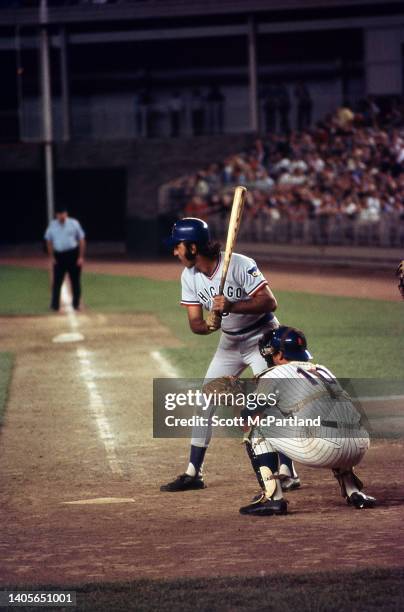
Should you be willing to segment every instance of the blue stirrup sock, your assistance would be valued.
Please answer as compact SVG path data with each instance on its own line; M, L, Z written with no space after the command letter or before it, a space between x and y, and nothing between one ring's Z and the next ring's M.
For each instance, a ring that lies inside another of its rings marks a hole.
M205 447L200 447L191 445L190 450L190 458L188 467L186 473L190 476L194 477L201 472L202 466L206 452L207 448Z
M294 465L292 460L287 456L282 453L278 452L279 458L279 469L281 465L285 465L288 469L290 473L290 477L292 478L296 478L297 474L294 468ZM284 471L281 472L284 473Z
M275 452L263 453L265 454L256 455L257 461L260 466L265 466L269 468L274 475L278 470L278 454Z

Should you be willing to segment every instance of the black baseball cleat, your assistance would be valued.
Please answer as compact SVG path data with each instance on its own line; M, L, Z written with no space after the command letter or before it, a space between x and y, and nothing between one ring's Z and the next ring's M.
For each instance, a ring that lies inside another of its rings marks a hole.
M283 477L285 478L280 478L281 487L283 492L289 492L297 489L301 487L300 477Z
M197 490L206 488L206 486L201 475L193 477L185 473L177 477L174 481L173 481L161 486L159 491L168 492L174 492L192 490Z
M374 497L368 496L363 493L359 492L353 492L347 499L347 503L353 506L358 509L373 508L376 504L376 500Z
M287 515L287 504L286 500L276 500L268 499L264 496L261 496L258 500L246 506L240 508L239 511L241 514L248 515L261 516L282 515Z

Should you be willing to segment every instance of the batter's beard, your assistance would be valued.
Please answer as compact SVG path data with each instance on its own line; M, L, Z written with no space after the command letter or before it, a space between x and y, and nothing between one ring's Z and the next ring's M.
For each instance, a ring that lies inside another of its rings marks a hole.
M192 245L186 244L186 249L184 255L187 260L190 264L195 265L196 258L196 254L194 253L192 253L191 246Z

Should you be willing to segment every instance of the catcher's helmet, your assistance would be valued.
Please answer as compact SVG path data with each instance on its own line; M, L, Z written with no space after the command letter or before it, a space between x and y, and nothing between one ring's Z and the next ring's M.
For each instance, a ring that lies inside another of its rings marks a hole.
M210 236L208 224L199 218L187 217L176 222L173 226L171 236L165 240L166 245L172 247L183 241L193 242L199 244L205 244L210 241Z
M295 328L286 326L282 326L268 332L259 340L259 349L262 356L266 359L271 360L272 356L282 350L284 358L290 361L308 361L313 357L307 349L307 344L305 336L301 331Z

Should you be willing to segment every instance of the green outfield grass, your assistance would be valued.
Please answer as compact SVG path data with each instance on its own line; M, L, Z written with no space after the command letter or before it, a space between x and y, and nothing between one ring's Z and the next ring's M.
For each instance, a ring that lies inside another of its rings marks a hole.
M404 367L404 353L402 339L404 331L403 307L401 302L394 303L377 300L334 297L311 294L287 292L276 292L279 303L278 316L281 322L302 328L306 333L315 360L329 367L340 377L401 379ZM188 328L185 309L179 306L180 283L175 281L157 281L148 279L86 273L83 282L83 293L86 306L91 310L109 312L151 312L185 344L183 348L169 349L165 352L183 376L202 377L218 342L218 333L206 337L193 335ZM0 266L0 284L1 288L0 315L44 314L48 313L49 287L47 271L32 270Z
M49 298L49 274L45 271L32 269L18 268L10 266L0 266L0 315L9 315L44 314L48 312Z
M0 353L0 426L2 422L4 414L9 384L11 377L12 368L13 362L13 356L9 353Z

